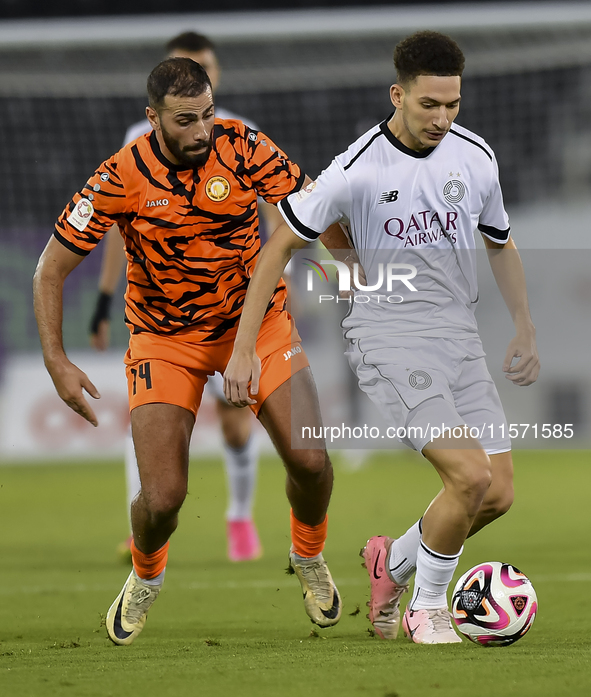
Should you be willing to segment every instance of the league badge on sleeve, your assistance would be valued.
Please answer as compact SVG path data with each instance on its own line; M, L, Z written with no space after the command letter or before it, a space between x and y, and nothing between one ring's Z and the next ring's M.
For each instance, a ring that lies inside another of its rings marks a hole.
M316 187L317 183L316 181L311 181L307 186L296 193L296 199L299 201L303 200L307 195L311 194L315 187Z
M94 208L90 200L86 198L81 198L75 206L73 210L67 218L67 222L79 231L84 231L94 212Z

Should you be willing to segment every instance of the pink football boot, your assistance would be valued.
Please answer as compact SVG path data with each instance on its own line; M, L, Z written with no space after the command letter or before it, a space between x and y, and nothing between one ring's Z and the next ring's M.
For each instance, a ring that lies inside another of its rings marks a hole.
M411 610L407 607L403 620L403 626L404 632L407 638L415 643L424 644L461 643L461 639L456 633L453 628L450 613L447 607L436 609L425 609Z
M227 521L228 555L229 559L234 562L256 560L262 556L262 549L256 527L252 520L248 519L244 520Z
M370 600L367 604L370 609L368 617L372 624L376 633L380 638L391 640L396 639L400 623L400 596L408 590L408 585L399 585L391 579L387 565L388 558L393 539L383 536L376 536L369 539L365 547L361 550L360 554L364 559L363 565L368 571L371 587Z

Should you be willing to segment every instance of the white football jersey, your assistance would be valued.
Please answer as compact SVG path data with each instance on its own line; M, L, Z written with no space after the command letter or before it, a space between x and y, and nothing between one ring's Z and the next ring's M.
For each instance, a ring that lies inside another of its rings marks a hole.
M124 139L123 146L124 146L143 135L150 132L152 128L147 118L134 124L127 129ZM253 122L235 114L229 110L219 107L215 107L215 114L216 118L225 119L236 119L241 121L254 130L261 130Z
M409 149L391 133L387 119L362 136L324 170L315 182L281 202L278 207L294 233L305 240L314 241L331 223L340 222L346 225L367 277L366 290L356 291L350 312L343 322L347 338L375 335L378 322L380 333L458 338L478 333L473 311L478 298L474 233L477 228L491 240L502 244L509 240L509 222L503 203L494 153L482 138L456 124L437 146L420 152ZM409 278L407 283L387 276L400 272Z

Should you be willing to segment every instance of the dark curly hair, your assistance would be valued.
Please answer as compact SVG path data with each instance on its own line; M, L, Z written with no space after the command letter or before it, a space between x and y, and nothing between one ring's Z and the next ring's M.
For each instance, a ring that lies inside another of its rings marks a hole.
M464 70L465 60L463 53L456 42L448 36L434 31L420 31L404 39L394 49L394 64L396 69L399 84L408 84L421 75L448 76L461 76Z
M164 60L154 68L148 78L147 87L149 102L150 106L157 111L163 104L166 95L189 97L196 97L202 94L209 86L211 90L211 83L207 73L201 65L188 58L177 57Z

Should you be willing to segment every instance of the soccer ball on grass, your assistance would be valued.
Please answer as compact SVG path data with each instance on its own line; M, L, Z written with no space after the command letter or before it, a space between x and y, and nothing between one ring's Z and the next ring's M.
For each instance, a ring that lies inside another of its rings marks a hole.
M495 562L480 563L468 571L458 580L453 593L452 602L452 614L459 631L470 640L485 646L506 646L514 643L528 632L532 625L537 612L537 599L535 591L529 579L515 567L507 563Z

